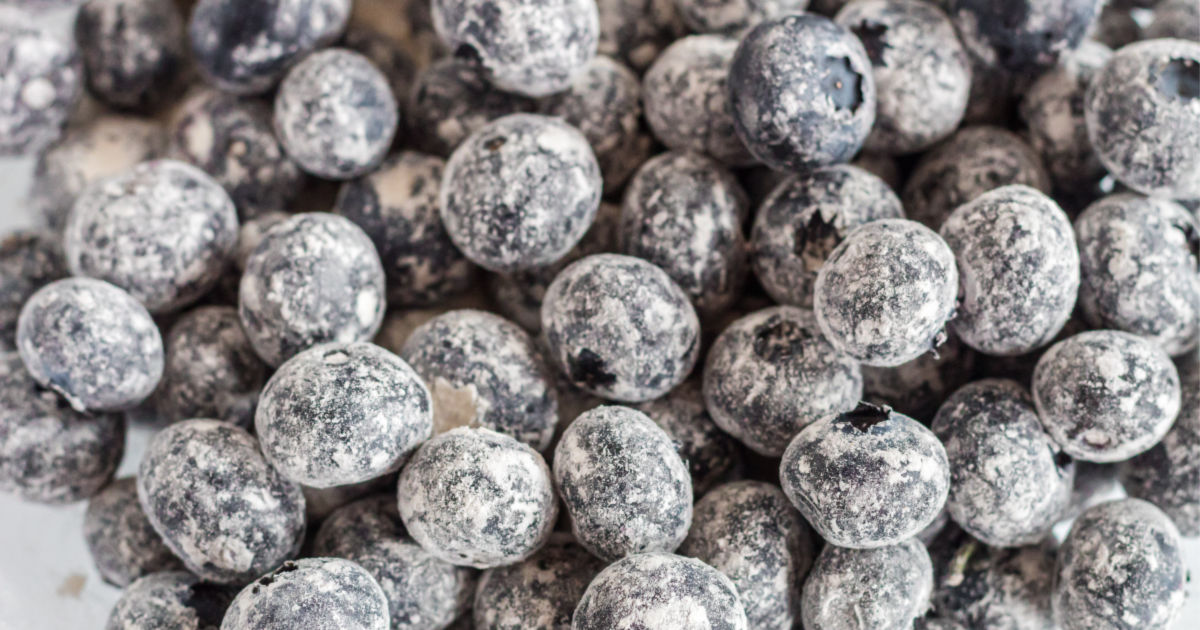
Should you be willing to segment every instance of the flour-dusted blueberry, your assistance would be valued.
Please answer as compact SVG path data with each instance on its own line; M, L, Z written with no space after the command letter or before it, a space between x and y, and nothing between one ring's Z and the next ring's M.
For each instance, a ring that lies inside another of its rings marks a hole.
M973 54L989 64L1014 73L1034 74L1052 66L1060 55L1076 48L1084 38L1105 3L1101 0L1017 0L995 3L988 0L950 0L947 7L957 26L964 44Z
M436 558L422 548L406 534L398 513L395 494L388 493L356 501L334 511L324 522L314 538L312 553L318 556L342 557L358 563L378 581L388 599L392 630L442 629L448 626L469 608L475 585L474 573L471 569L454 566Z
M742 457L736 441L718 427L709 414L704 401L700 379L689 379L662 397L634 406L657 424L672 439L691 474L694 494L698 496L704 494L716 483L733 474L741 465Z
M1200 41L1200 7L1189 0L1162 0L1154 5L1153 20L1145 27L1144 39L1171 38Z
M928 610L933 584L933 572L929 555L919 541L911 539L892 545L875 549L851 549L827 545L817 558L804 584L801 608L803 625L806 630L887 630L907 628Z
M706 405L716 424L756 452L771 457L781 456L793 437L812 422L854 409L862 396L862 377L858 363L834 348L823 336L811 311L789 306L775 306L752 313L733 322L719 336L708 351L703 378Z
M39 154L30 190L28 203L50 229L61 233L76 198L93 182L128 171L140 163L161 156L166 144L166 137L162 126L153 120L112 114L105 114L69 128L63 135Z
M1055 562L1055 555L1043 545L1014 548L992 548L972 538L960 530L948 531L934 543L936 581L932 599L934 608L938 615L955 621L973 630L1055 630L1050 598Z
M83 65L87 87L93 95L108 104L120 109L153 110L172 96L185 73L187 51L184 18L180 10L172 0L89 0L80 7L74 25L74 37Z
M370 340L379 329L385 310L385 275L378 255L369 237L349 220L339 216L321 213L309 213L294 216L270 229L247 260L239 291L239 314L246 332L260 357L270 365L277 366L298 353L315 345L332 341L345 342Z
M1187 572L1183 560L1179 532L1166 515L1150 503L1136 499L1124 499L1101 504L1088 510L1076 520L1058 552L1057 573L1053 593L1054 617L1064 630L1166 630L1175 626L1184 601Z
M0 87L0 155L25 155L37 152L58 137L78 99L82 74L77 54L73 47L36 26L29 15L15 8L0 7Z
M820 269L814 289L815 314L822 333L835 349L867 365L889 367L908 362L940 345L946 337L945 328L955 312L958 289L958 276L953 252L937 234L916 222L900 219L882 219L863 224L850 233L833 251Z
M672 151L652 158L635 173L624 194L618 236L619 249L625 254L644 259L663 269L688 294L701 317L710 318L726 310L740 297L747 271L745 238L742 229L743 218L748 214L748 200L734 175L713 160L697 153Z
M1181 405L1181 385L1176 369L1167 355L1149 339L1114 330L1099 330L1081 333L1055 344L1040 358L1034 372L1032 389L1039 416L1048 433L1068 455L1074 458L1099 463L1108 463L1126 460L1149 449L1165 435L1176 418Z
M1099 158L1116 180L1144 194L1180 199L1200 198L1200 43L1186 40L1162 39L1135 43L1119 50L1094 77L1087 91L1084 107L1089 136Z
M755 217L751 238L751 261L759 282L771 297L779 303L811 308L817 275L831 253L855 227L870 221L886 218L904 218L900 201L884 181L861 168L848 165L835 165L788 177L777 185L762 202Z
M559 117L581 131L592 147L603 175L605 192L617 192L629 177L651 154L654 142L642 127L642 87L638 76L627 67L607 56L597 56L576 77L567 89L540 101L540 111L545 114Z
M483 69L490 83L502 90L532 97L543 97L567 88L573 79L596 54L599 31L598 11L592 0L502 0L492 3L481 3L474 0L434 0L432 7L433 22L438 33L457 58L467 60Z
M352 5L352 0L260 0L248 3L241 0L200 0L192 11L188 28L193 59L208 81L225 91L240 94L259 94L269 91L298 59L337 40L346 26Z
M597 0L599 19L599 37L598 50L600 54L623 60L634 70L641 73L657 58L661 51L678 38L686 35L687 29L683 23L674 0Z
M750 627L735 586L724 574L699 560L661 552L630 555L608 566L589 585L575 611L572 623L573 630L604 630L624 626L635 628L670 627L677 630L745 630Z
M642 402L660 397L683 381L691 371L698 357L700 329L698 318L685 293L659 268L641 259L611 254L598 254L581 259L562 271L547 290L542 307L542 320L551 362L558 366L574 385L604 398L627 402Z
M653 551L674 551L685 538L691 523L693 494L690 475L669 436L642 413L626 407L603 406L585 412L567 427L554 452L554 477L570 520L573 533L583 546L596 556L609 561L631 554Z
M548 630L570 630L574 610L588 586L606 564L591 555L567 534L558 533L538 552L519 564L489 569L482 574L474 599L474 629L479 630L515 630L521 628L540 628Z
M232 601L220 626L221 630L268 630L281 627L321 630L387 630L391 627L387 599L380 585L367 570L353 561L337 558L307 558L287 563L245 587Z
M365 56L347 49L336 48L313 53L291 69L281 84L274 103L274 131L288 156L307 172L323 178L341 180L362 176L379 166L391 145L399 123L398 105L386 77Z
M1069 507L1074 479L1074 467L1070 460L1043 430L1030 394L1015 381L986 379L966 385L950 396L939 410L931 428L944 444L950 464L951 484L946 506L952 519L979 540L993 546L1010 547L1037 543L1046 537Z
M365 342L320 344L293 357L279 367L263 389L255 416L255 427L265 456L285 477L307 486L322 488L363 482L398 470L414 449L431 434L433 425L432 401L428 390L416 372L400 358L378 346Z
M722 572L731 579L738 591L750 628L789 630L799 622L801 586L815 557L815 538L811 530L778 487L758 481L739 481L718 486L697 502L690 531L679 551L681 555L698 558Z
M305 532L304 500L299 486L287 480L260 455L258 443L250 434L232 424L216 420L196 419L172 424L152 438L138 470L138 498L148 518L165 543L193 573L209 581L243 585L298 554Z
M866 149L895 155L921 151L951 134L961 121L967 106L971 82L970 64L953 24L943 11L933 3L920 0L870 0L849 5L837 14L835 21L861 38L872 65L877 94L877 107L875 124L865 142Z
M526 444L489 429L460 427L434 437L420 447L400 474L398 492L400 515L409 533L425 549L439 559L460 566L487 568L512 564L528 558L548 540L558 514L558 505L549 469L540 455Z
M68 264L74 274L102 279L124 289L144 304L150 312L160 314L177 310L199 299L212 288L225 270L237 240L238 220L235 206L223 188L200 169L175 160L159 160L141 164L126 172L89 186L75 202L64 229L64 248Z
M714 33L737 37L747 30L766 20L801 12L808 6L810 0L676 0L676 6L685 25L696 33Z
M233 201L242 219L247 220L268 212L288 209L304 185L304 175L297 165L286 155L276 138L272 127L270 106L261 100L222 93L212 88L196 91L183 102L169 125L169 155L201 168L223 186Z
M862 366L865 400L890 407L924 423L931 421L938 408L949 394L969 381L973 372L976 361L976 354L951 334L946 342L932 352L923 354L915 359L895 367L882 367Z
M1032 147L1040 156L1056 187L1067 192L1082 192L1094 188L1107 173L1091 144L1082 107L1084 97L1093 77L1112 55L1112 51L1100 43L1086 40L1079 48L1061 59L1056 67L1042 74L1026 91L1020 103L1020 116L1028 130L1027 136Z
M487 83L482 70L464 61L453 58L444 58L436 61L418 75L409 93L405 109L406 139L419 150L445 158L449 156L467 137L493 120L515 113L533 111L536 102L532 99L501 91Z
M341 42L343 47L358 53L367 59L387 78L390 89L399 106L402 119L407 112L404 111L405 102L417 73L416 63L400 41L381 32L369 24L351 22Z
M749 166L756 161L737 134L730 106L727 83L730 67L737 45L737 40L717 35L695 35L679 39L663 51L645 73L642 88L646 119L655 136L669 148L682 151L690 150L704 153L729 166Z
M490 270L508 272L546 265L564 256L579 241L593 221L601 199L601 173L591 148L582 133L556 118L530 114L513 114L489 123L471 135L451 156L443 175L439 198L441 215L450 238L469 259Z
M349 181L341 186L334 208L335 212L351 220L364 230L374 243L383 263L388 285L388 302L392 307L431 304L469 288L475 279L475 267L455 247L446 233L438 209L438 196L444 164L440 158L411 151L404 151L386 160L380 169L360 179Z
M1180 205L1164 199L1144 197L1129 193L1120 193L1097 200L1076 219L1075 230L1081 261L1082 278L1079 300L1083 317L1094 326L1123 330L1150 338L1170 354L1177 355L1195 349L1200 336L1200 220Z
M852 411L820 419L810 424L794 438L783 455L780 470L782 489L815 529L831 544L854 549L878 548L897 543L911 537L931 523L945 504L951 479L946 450L931 431L912 419L889 409L864 403Z
M951 325L956 335L967 345L983 353L995 355L1015 355L1024 354L1047 344L1062 330L1074 308L1080 281L1080 261L1070 220L1053 199L1027 186L1013 185L995 189L956 209L941 226L940 234L955 254L959 280L959 304Z
M16 349L16 335L18 319L23 305L36 291L51 282L65 277L68 271L58 237L50 233L30 231L12 233L0 239L0 351L11 351Z
M921 157L905 186L902 195L907 216L936 230L955 209L987 191L1010 184L1022 184L1048 193L1050 189L1050 181L1038 155L1026 142L1012 132L993 126L963 127L949 139Z
M847 30L828 19L814 14L801 13L763 22L742 38L729 69L730 102L737 132L751 153L760 161L777 170L802 170L847 161L861 148L875 120L876 90L870 59L860 40Z
M105 626L105 630L212 630L219 626L227 608L237 593L235 588L208 583L187 572L179 571L168 571L150 574L135 581L126 588L112 610Z
M160 571L182 570L182 564L166 546L147 518L139 503L135 478L127 477L112 482L89 500L83 523L83 532L92 560L103 579L110 584L123 587L143 576Z
M35 293L24 306L18 321L17 348L33 380L63 396L76 410L113 411L132 408L147 398L159 383L164 367L163 342L158 329L145 308L129 294L108 283L88 278L66 278L47 285Z
M602 202L591 226L575 247L555 263L541 267L501 274L488 274L486 287L496 310L532 333L539 333L542 328L540 311L547 289L559 272L578 260L593 254L615 252L618 247L617 233L620 221L621 207L616 203Z
M0 354L0 492L15 494L24 500L52 504L72 503L94 495L109 483L123 456L126 431L125 420L118 414L84 414L71 409L58 395L41 387L28 373L16 353Z
M1193 352L1189 358L1180 362L1179 369L1183 394L1181 410L1172 428L1158 445L1122 465L1120 473L1123 486L1130 495L1153 503L1169 516L1185 537L1200 537L1200 356Z
M417 372L428 386L432 395L435 434L460 426L482 426L510 436L542 452L550 445L558 419L557 396L554 379L533 339L517 325L496 315L478 310L463 309L451 311L434 318L416 329L404 344L401 355Z

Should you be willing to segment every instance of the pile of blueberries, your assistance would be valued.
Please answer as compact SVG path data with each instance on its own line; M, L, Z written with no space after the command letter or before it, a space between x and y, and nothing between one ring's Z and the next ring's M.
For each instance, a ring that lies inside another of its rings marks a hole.
M0 0L0 154L38 158L28 204L45 225L0 242L0 490L40 504L88 503L84 533L100 575L125 590L107 622L108 630L630 629L635 630L1174 630L1188 580L1179 537L1200 535L1200 5L1185 0ZM134 477L114 479L131 421L157 428ZM72 42L42 30L32 11L76 9Z

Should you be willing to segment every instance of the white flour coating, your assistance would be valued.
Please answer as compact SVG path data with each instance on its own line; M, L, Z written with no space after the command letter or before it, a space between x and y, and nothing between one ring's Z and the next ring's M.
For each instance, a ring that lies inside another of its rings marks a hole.
M778 486L756 481L739 481L718 486L696 503L691 530L679 550L680 555L698 558L722 572L731 579L739 593L750 627L763 630L790 630L799 623L801 587L815 556L815 535Z
M1053 598L1054 617L1064 630L1165 630L1175 627L1185 596L1186 567L1183 562L1179 533L1168 517L1150 503L1136 499L1123 499L1095 506L1078 518L1060 548Z
M707 492L713 485L735 473L742 463L742 455L735 439L720 429L713 421L706 407L699 379L689 379L660 398L635 405L636 409L645 414L668 434L691 473L694 496L700 496Z
M861 365L864 387L864 399L870 402L887 405L899 412L923 422L930 421L948 394L966 383L971 379L977 359L975 352L960 342L954 335L950 335L947 342L937 348L935 352L925 353L913 360L898 366L884 368Z
M519 564L489 569L482 574L474 601L474 630L514 630L526 628L536 628L542 630L570 630L573 612L589 584L605 565L576 543L569 534L558 533L538 552Z
M386 160L380 168L366 177L342 184L333 211L356 223L373 241L383 263L388 282L388 301L390 306L426 305L439 302L470 287L476 278L475 268L452 243L444 229L438 209L438 197L444 163L440 158L411 151L404 151Z
M1158 445L1123 465L1121 471L1123 485L1130 495L1152 502L1170 516L1183 535L1194 537L1200 535L1200 353L1192 352L1187 358L1180 360L1179 367L1183 396L1182 408L1173 427Z
M29 375L16 352L0 354L0 492L10 493L28 501L51 504L68 504L93 496L109 483L124 453L126 423L122 415L98 413L87 415L73 410L55 392L44 389Z
M236 94L260 94L270 91L296 61L315 50L325 47L340 37L346 25L353 5L352 0L256 0L250 3L243 0L202 0L193 8L188 27L192 58L206 79L224 91Z
M566 429L555 450L553 459L555 481L570 519L572 530L579 542L594 555L610 561L632 553L655 551L674 551L685 538L691 523L693 494L690 475L669 436L642 413L626 407L604 406L585 412Z
M285 477L304 485L321 488L358 483L398 470L410 453L432 433L432 403L428 391L415 370L394 354L368 342L320 344L291 358L278 369L263 388L255 416L255 427L265 456Z
M536 104L534 100L494 88L487 81L481 69L463 60L447 57L435 61L419 74L410 90L405 108L406 139L414 148L446 159L470 135L493 120L513 113L533 111Z
M274 102L274 126L276 135L288 156L307 172L329 179L343 180L364 175L378 168L390 148L399 123L398 105L386 77L369 60L358 53L345 49L335 48L312 54L290 70L282 82Z
M558 422L557 394L551 373L533 339L517 325L493 314L475 310L452 310L418 327L407 340L400 354L430 386L434 396L435 425L443 431L456 426L484 427L510 436L542 452L549 446Z
M305 176L284 152L273 132L271 107L260 100L242 97L207 88L195 92L179 105L168 126L170 156L192 164L205 171L224 187L237 207L240 217L245 221L271 212L289 209L303 187Z
M146 630L152 628L170 628L174 630L211 630L218 627L226 610L237 592L232 588L209 584L184 571L163 571L146 576L134 582L124 590L108 618L103 630Z
M724 330L709 349L703 376L706 406L717 425L759 454L774 457L781 456L793 437L812 422L853 409L863 396L862 379L858 363L835 349L822 335L811 312L786 305L760 310L735 321Z
M1063 518L1070 502L1074 480L1074 465L1043 430L1030 394L1016 382L997 379L984 379L970 384L953 393L942 406L932 424L932 429L945 446L951 471L951 485L946 507L951 518L971 534L989 545L1007 547L1037 543L1046 538L1054 524Z
M801 607L803 625L806 630L897 630L908 628L929 609L929 600L933 585L933 572L929 555L919 541L911 539L891 546L868 550L850 549L827 545L817 558L804 585Z
M83 523L83 532L92 560L103 579L110 584L123 588L142 576L162 571L183 570L183 565L165 545L147 518L138 501L136 483L134 477L126 477L112 482L89 501Z
M128 171L138 164L158 157L163 151L165 137L163 129L156 121L113 114L106 114L72 127L39 155L29 195L28 203L50 230L62 231L70 211L79 194L96 181Z
M936 233L915 222L902 219L882 219L859 226L833 251L819 272L814 290L814 303L817 322L826 339L839 351L867 365L886 367L903 364L939 346L945 339L945 329L956 308L958 289L958 274L952 251Z
M228 423L214 420L188 420L173 424L157 434L150 443L139 468L137 478L139 500L152 525L166 544L192 572L211 583L243 584L267 572L298 553L305 533L304 500L299 486L283 478L260 454L258 443L249 433Z
M513 114L493 121L472 134L449 158L442 178L439 201L442 220L452 241L470 260L492 271L509 272L547 265L560 259L580 240L593 221L600 202L602 185L600 169L588 141L578 130L556 118L531 114Z
M64 228L64 249L72 274L99 278L122 288L144 304L151 313L160 314L175 311L199 299L213 287L224 272L235 247L238 234L237 210L225 190L204 172L185 163L172 160L157 160L137 165L129 171L92 184L78 196Z
M22 307L32 294L50 282L65 277L68 272L61 247L61 241L54 233L41 231L16 231L0 239L0 351L7 352L15 350L17 324Z
M82 71L73 45L61 41L34 25L31 16L16 8L0 7L0 155L17 156L35 153L57 138L68 119L81 91Z
M59 393L77 410L106 411L130 409L144 401L158 385L164 369L164 352L162 339L153 319L143 306L125 291L103 281L77 277L60 280L45 286L32 296L22 309L17 328L17 346L26 367L38 383Z
M548 466L536 451L515 439L487 429L463 427L435 436L420 447L400 474L398 493L400 515L410 535L425 549L439 559L460 566L483 568L513 564L531 556L549 538L558 514L558 506Z
M875 122L876 92L870 61L860 40L849 31L825 18L814 14L800 13L761 23L742 38L729 69L730 103L738 135L755 158L776 170L804 170L849 160L859 150Z
M277 628L292 628L310 630L387 630L391 629L387 598L384 592L368 571L355 562L336 558L308 558L286 563L275 571L250 584L235 597L221 623L220 630L271 630Z
M877 107L875 123L864 145L866 149L897 155L922 151L951 134L961 121L967 106L971 80L970 64L952 22L941 9L930 2L915 0L864 0L847 6L837 14L835 21L860 38L872 63L877 92Z
M699 314L707 319L723 312L740 297L747 271L747 246L741 225L749 210L748 198L734 175L716 162L700 154L671 151L652 158L638 169L625 190L617 242L622 253L643 259L663 269L690 297Z
M318 556L342 557L358 563L378 581L386 596L391 617L391 630L442 630L469 608L475 589L474 570L452 565L436 558L422 548L406 534L398 513L395 494L388 493L356 501L334 511L322 524L313 541L312 554Z
M970 630L1057 630L1051 607L1051 594L1055 560L1054 552L1047 545L1012 548L995 548L987 546L959 530L949 531L930 546L936 561L937 579L932 599L936 614L956 621Z
M946 4L964 45L971 55L981 63L1016 75L1035 76L1041 71L1053 66L1059 56L1078 47L1105 3L1101 0L1011 0L1004 2L993 2L989 0L952 0Z
M773 19L784 15L803 12L810 0L680 0L676 3L683 22L695 33L717 33L736 37L765 20Z
M990 126L974 126L960 128L953 136L921 157L905 185L902 195L906 216L936 230L955 209L992 189L1011 184L1026 185L1048 194L1050 190L1050 180L1038 155L1024 140L1007 130Z
M806 174L791 175L776 185L762 202L755 216L751 238L750 257L755 274L765 290L779 303L811 308L817 275L833 250L858 226L877 219L904 217L903 207L892 189L879 177L853 165L835 165L816 169Z
M849 548L867 549L896 544L917 534L935 519L945 503L950 487L951 473L945 449L934 434L916 421L883 407L863 404L853 411L817 420L797 435L783 455L780 470L782 489L814 528L830 543Z
M699 350L700 324L686 294L662 270L641 259L613 254L598 254L577 261L562 271L547 290L542 307L542 321L550 358L575 385L604 398L628 402L642 402L662 396L685 379L696 362Z
M296 354L315 345L334 341L346 343L371 339L381 326L386 306L384 270L374 246L362 230L343 217L324 213L297 214L270 229L248 259L239 289L239 315L245 330L260 357L270 365L277 366Z
M498 0L484 4L467 0L433 0L432 15L435 29L456 57L470 61L483 69L493 85L502 90L532 97L544 97L567 88L572 80L596 54L599 31L598 11L593 0Z
M152 110L176 94L186 74L187 42L183 15L176 3L159 0L101 0L83 3L75 19L74 35L83 64L90 93L114 107L138 110Z
M608 56L597 56L575 78L566 90L542 100L538 108L543 114L559 117L582 132L592 147L603 175L605 192L612 193L618 192L629 177L654 151L653 140L642 128L642 89L639 77L628 68Z
M1149 449L1165 435L1175 420L1181 405L1181 390L1179 376L1169 357L1149 340L1124 332L1102 330L1080 333L1054 345L1041 357L1034 371L1032 389L1039 416L1047 432L1068 455L1081 460L1102 463L1122 461Z
M1079 301L1084 318L1094 326L1122 330L1152 339L1170 355L1179 355L1195 349L1200 337L1200 221L1179 204L1163 199L1142 197L1132 193L1120 193L1100 199L1091 205L1075 220L1075 233L1078 240L1082 273Z
M1085 40L1077 50L1062 58L1057 66L1043 74L1027 89L1020 103L1020 115L1028 130L1028 138L1031 145L1040 155L1056 186L1069 190L1085 188L1096 184L1107 172L1091 145L1084 116L1079 106L1093 77L1112 56L1112 50L1092 40Z
M643 628L671 628L675 630L747 630L750 626L734 585L723 573L698 560L660 552L630 555L611 564L592 581L575 611L572 628L576 630L637 630Z
M695 35L679 39L664 50L655 60L643 78L642 91L647 122L656 137L671 150L702 152L729 166L750 166L756 161L737 134L730 109L727 82L731 60L737 47L737 40L717 35Z
M1197 91L1197 75L1200 71L1200 42L1163 39L1138 42L1119 50L1093 79L1088 89L1084 106L1089 136L1098 156L1110 173L1122 183L1144 194L1179 199L1200 198L1200 95Z
M674 0L596 0L599 14L599 34L598 53L620 59L640 74L656 59L662 50L687 32L679 14Z
M959 274L959 304L951 326L956 336L969 346L986 354L1008 356L1028 353L1050 342L1063 329L1075 306L1080 280L1080 261L1070 220L1053 199L1029 187L1010 184L987 192L954 211L941 226L940 234L954 252Z

